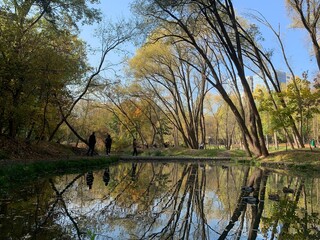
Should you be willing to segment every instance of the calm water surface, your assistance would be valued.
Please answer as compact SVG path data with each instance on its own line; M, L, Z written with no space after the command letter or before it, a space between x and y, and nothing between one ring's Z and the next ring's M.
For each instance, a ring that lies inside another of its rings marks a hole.
M222 163L203 162L171 163L132 163L121 163L96 171L52 177L47 179L40 179L36 182L12 191L10 196L0 197L0 239L124 239L280 239L320 239L320 178L304 178L286 175L261 168L244 166L222 165Z

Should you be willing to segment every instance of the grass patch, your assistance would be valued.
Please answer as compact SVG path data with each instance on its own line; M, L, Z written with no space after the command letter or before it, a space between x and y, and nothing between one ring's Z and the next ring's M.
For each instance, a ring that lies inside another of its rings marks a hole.
M320 163L320 152L318 151L298 150L290 150L286 151L281 151L272 153L266 158L262 159L263 162L282 162L299 163L297 164L304 163L309 163L316 162Z
M14 164L9 166L5 166L0 169L0 187L1 191L5 191L10 187L14 186L14 184L18 184L24 182L32 181L40 177L59 173L60 174L70 173L88 170L89 169L99 168L103 166L108 165L119 160L118 156L112 156L108 158L104 157L92 158L87 158L76 160L70 160L48 161L40 161L32 163L24 164Z
M266 166L279 169L289 169L295 172L301 172L315 174L320 171L320 152L318 149L312 151L308 149L273 152L266 158L253 158L255 159L246 158L245 152L241 150L209 149L166 148L156 148L158 149L151 148L149 149L144 149L138 155L145 156L160 156L203 157L229 157L237 164L245 164L251 166ZM71 160L64 160L63 158L55 160L38 160L34 162L14 163L0 167L0 190L10 186L14 183L20 183L36 179L40 177L57 174L72 173L83 171L90 169L100 168L118 160L120 155L117 155L106 158L105 156L91 157L86 157L78 158ZM120 153L126 155L126 154L131 155L130 151L126 152ZM0 150L0 158L2 152Z
M140 154L143 156L174 156L203 157L244 157L246 156L244 151L240 150L236 150L214 149L199 149L177 148L165 148L163 149L144 149L142 153Z
M267 166L273 168L282 169L286 169L293 174L298 175L314 176L318 176L320 171L320 150L314 150L312 151L306 148L307 149L299 149L283 151L275 152L271 153L268 157L261 159L256 160L262 164L262 165Z

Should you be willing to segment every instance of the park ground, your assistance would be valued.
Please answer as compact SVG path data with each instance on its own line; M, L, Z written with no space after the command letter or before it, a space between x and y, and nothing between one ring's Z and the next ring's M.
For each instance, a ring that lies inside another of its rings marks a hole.
M140 149L140 156L149 156L166 157L170 156L191 157L230 157L232 160L244 162L253 165L263 166L280 169L296 171L298 172L305 171L309 174L310 172L313 174L320 175L320 148L311 149L308 144L307 147L303 149L287 149L283 147L278 150L274 150L270 149L270 155L265 158L250 158L246 157L244 152L240 150L226 150L222 148L202 149L168 148L162 149L158 148L154 149ZM34 162L49 162L77 160L89 159L86 155L86 149L63 145L56 143L42 142L26 143L23 141L8 139L10 138L0 137L0 166L11 165L18 163L28 164ZM121 156L130 154L131 149L130 146L122 152L113 152L112 154L115 158L115 160ZM96 155L91 159L102 159L106 157L101 152L100 155Z

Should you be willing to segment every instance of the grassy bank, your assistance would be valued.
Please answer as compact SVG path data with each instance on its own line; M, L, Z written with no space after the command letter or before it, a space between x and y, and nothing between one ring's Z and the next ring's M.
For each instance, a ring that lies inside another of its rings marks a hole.
M320 149L312 150L308 149L300 150L292 150L272 152L267 158L247 158L244 151L238 150L234 150L228 151L224 149L204 149L200 150L196 149L176 148L167 148L165 149L145 149L139 152L141 156L158 156L205 157L229 157L235 162L240 164L244 163L258 166L262 166L289 171L295 174L314 175L320 176ZM69 156L71 159L65 158L60 156L54 159L35 159L31 161L27 160L9 161L9 164L0 164L0 189L5 189L15 183L19 183L28 181L32 181L40 177L51 175L70 173L85 171L91 169L100 168L111 163L118 161L121 155L130 155L130 151L120 153L111 157L99 156L94 157L78 156Z
M313 150L307 149L300 149L281 151L271 152L269 156L265 158L260 158L252 160L258 165L279 169L287 170L294 174L303 175L316 176L320 176L320 149Z
M232 158L245 157L245 152L241 150L226 150L221 148L219 149L215 148L209 149L198 149L178 148L166 148L162 149L144 149L141 153L142 156L174 156L203 157L230 157Z
M107 165L112 163L118 161L119 157L117 156L106 157L104 156L98 157L78 157L73 159L67 160L62 159L58 160L46 160L30 162L26 164L22 163L8 164L1 166L0 171L0 188L3 192L7 188L12 186L12 185L34 180L40 177L53 175L85 171L89 169L91 170L96 168L100 168Z
M48 156L45 153L41 159L38 158L34 159L10 159L5 161L3 160L0 161L0 189L5 189L15 184L19 184L23 182L31 181L44 176L77 172L85 171L89 169L100 168L108 164L115 162L119 160L120 155L131 155L130 149L129 150L110 157L100 156L91 157L70 155L71 156L65 157L58 155L55 159L53 155ZM203 150L180 148L168 148L160 149L146 149L140 150L140 156L178 156L185 157L189 156L196 157L243 157L245 152L236 150L232 151L228 151L221 149L201 149Z

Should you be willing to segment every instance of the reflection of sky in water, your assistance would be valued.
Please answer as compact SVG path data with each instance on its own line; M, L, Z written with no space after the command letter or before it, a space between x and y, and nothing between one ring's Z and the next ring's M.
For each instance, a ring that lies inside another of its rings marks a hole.
M100 190L94 182L92 190L88 190L86 185L78 185L77 188L82 187L85 194L80 204L78 203L72 202L72 196L69 200L68 209L72 212L76 213L88 219L97 219L98 225L87 226L91 231L99 234L102 240L106 236L117 236L120 232L122 237L126 239L135 238L139 238L139 234L143 234L144 230L151 225L144 221L148 216L138 210L137 204L133 204L131 208L123 208L114 204L111 210L105 207L108 206L112 203L114 199L109 199L105 197L101 199L95 199L94 195ZM161 195L160 197L153 200L153 206L157 206L151 209L150 220L154 222L147 233L158 232L162 231L168 220L174 214L180 214L179 217L184 219L190 210L184 206L179 213L170 206L166 207L164 211L162 202L164 195ZM223 205L219 200L218 195L212 190L206 190L204 201L205 211L216 212L214 211L223 212ZM211 217L207 219L209 226L214 230L207 229L210 236L215 238L219 235L213 231L216 229L218 230L220 225L228 221L228 217L227 214L220 219ZM189 232L192 233L199 230L199 218L198 213L193 212L187 219L193 219L195 222L191 224ZM130 230L131 235L125 234L129 230L123 226L127 221L132 221L136 223ZM180 193L176 200L180 202L183 196L186 200L190 198L189 193L184 196ZM118 225L118 227L112 226L105 221L110 220ZM179 229L183 223L178 220L176 228ZM235 234L231 230L230 234L231 236ZM60 222L66 224L65 219ZM95 179L97 179L97 173L95 173ZM168 201L169 197L164 199ZM70 226L72 223L70 220L69 222ZM67 194L64 198L68 198ZM128 202L132 201L128 198ZM184 205L188 204L184 201ZM245 223L245 230L247 227ZM173 181L172 184L176 184Z
M104 170L93 172L94 179L92 189L88 188L85 174L77 178L71 185L70 183L79 175L73 174L55 177L53 183L58 192L62 193L62 200L66 204L67 214L61 202L53 209L54 215L53 222L69 233L75 239L77 235L75 224L80 231L86 235L86 239L90 239L90 232L96 235L95 239L148 239L155 233L160 233L154 239L161 239L171 232L175 232L173 239L182 238L184 232L189 233L189 239L218 239L220 235L228 225L237 208L243 182L259 179L256 175L260 176L260 182L256 183L260 188L258 193L261 198L263 189L262 183L265 179L265 194L264 209L258 223L260 227L255 239L269 239L272 233L272 229L276 229L275 239L283 227L281 215L288 205L284 205L282 210L279 203L268 200L268 194L277 192L284 200L282 204L290 203L295 198L291 195L284 195L281 190L283 186L294 185L297 189L302 179L278 174L265 174L264 170L240 166L230 166L227 170L218 165L179 164L138 164L134 173L130 164L121 164L110 167L110 181L106 187L103 178ZM251 226L253 221L253 206L247 204L247 208L240 211L235 223L228 233L225 239L234 239L242 223L242 236L238 239L246 239L254 231ZM45 190L50 193L53 198L46 200L52 204L56 199L54 192L50 188ZM312 211L319 212L319 203L313 200ZM319 178L312 181L313 188L319 189ZM306 204L301 200L297 204L297 211ZM276 221L276 217L280 219L275 227L269 224ZM305 180L307 194L311 191L309 185ZM310 208L309 206L306 213L311 215ZM272 217L275 219L268 222L265 220ZM310 203L310 194L305 199ZM289 233L296 230L288 228ZM166 228L171 218L172 223ZM187 221L190 225L186 225Z

